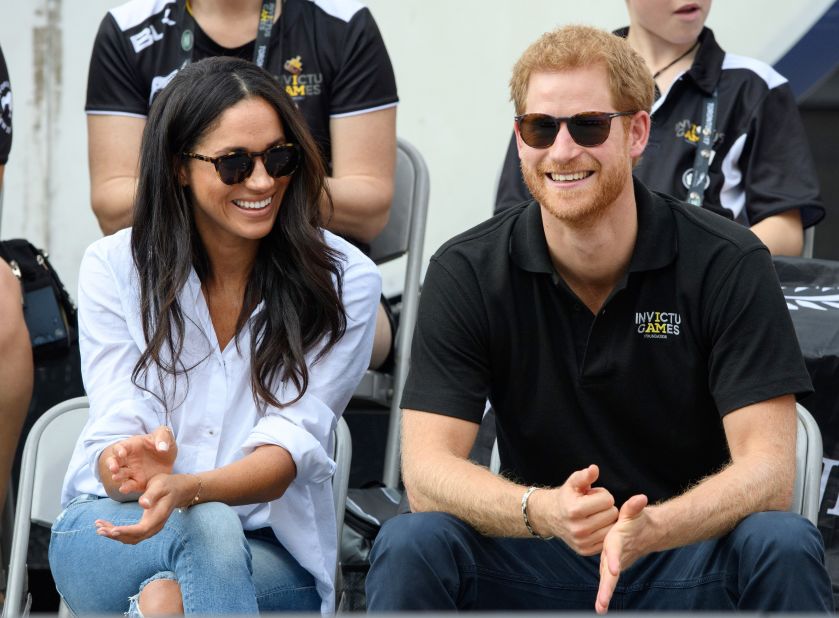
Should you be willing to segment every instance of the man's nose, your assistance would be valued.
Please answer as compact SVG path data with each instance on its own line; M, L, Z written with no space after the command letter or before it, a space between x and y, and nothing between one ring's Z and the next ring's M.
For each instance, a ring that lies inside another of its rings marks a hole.
M573 139L568 129L567 121L563 121L560 125L559 130L555 139L549 150L549 154L553 159L560 160L569 160L575 158L583 150Z

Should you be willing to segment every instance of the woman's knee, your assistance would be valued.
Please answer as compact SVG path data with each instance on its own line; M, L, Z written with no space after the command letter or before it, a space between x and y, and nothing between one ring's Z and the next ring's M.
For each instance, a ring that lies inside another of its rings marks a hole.
M251 566L251 552L238 515L229 505L218 502L207 502L172 513L178 520L178 532L184 542L182 547L191 551L195 551L214 556L214 561L218 564L239 562L244 560L249 570Z
M157 579L145 585L140 592L138 599L139 612L145 617L175 615L184 613L183 601L179 584L175 579Z

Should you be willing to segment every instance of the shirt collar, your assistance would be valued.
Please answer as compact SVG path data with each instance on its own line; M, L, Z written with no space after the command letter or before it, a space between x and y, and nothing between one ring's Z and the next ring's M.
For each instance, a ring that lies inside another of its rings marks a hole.
M638 221L638 233L629 268L630 272L653 270L666 266L675 259L677 252L675 224L671 210L663 199L652 193L639 181L633 177L634 190ZM512 260L519 268L528 272L554 275L555 271L549 253L543 227L541 209L537 201L533 200L526 205L514 224L509 243L509 253Z
M687 73L693 80L698 87L708 94L712 93L718 82L722 71L722 65L725 53L717 43L712 31L704 26L698 37L700 44L692 65ZM616 35L626 39L629 32L629 27L624 27L612 32Z

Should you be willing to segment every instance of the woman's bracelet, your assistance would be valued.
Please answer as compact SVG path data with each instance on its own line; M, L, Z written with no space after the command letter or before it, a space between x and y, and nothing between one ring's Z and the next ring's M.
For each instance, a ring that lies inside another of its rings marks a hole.
M203 487L202 482L200 478L197 474L190 473L190 476L193 476L198 482L198 487L194 496L191 501L187 504L187 508L188 508L197 504L200 498L201 491Z
M544 537L533 529L529 519L527 507L528 507L528 501L532 493L538 489L537 487L531 485L524 493L521 500L521 511L525 526L528 532L534 537L544 540L550 540L554 538L553 536Z

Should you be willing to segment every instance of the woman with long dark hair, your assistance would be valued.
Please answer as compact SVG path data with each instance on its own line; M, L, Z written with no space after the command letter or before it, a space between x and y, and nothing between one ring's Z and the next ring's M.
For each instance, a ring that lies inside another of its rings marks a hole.
M321 228L319 201L325 189L325 171L313 140L293 103L267 72L247 61L216 56L184 67L154 102L143 134L134 227L93 243L84 257L80 273L79 316L83 371L91 414L79 440L66 477L62 499L65 509L54 524L49 559L58 590L75 613L128 611L138 615L185 613L251 613L284 609L332 611L336 536L330 479L336 464L330 459L332 430L368 363L381 284L375 266L353 246Z

